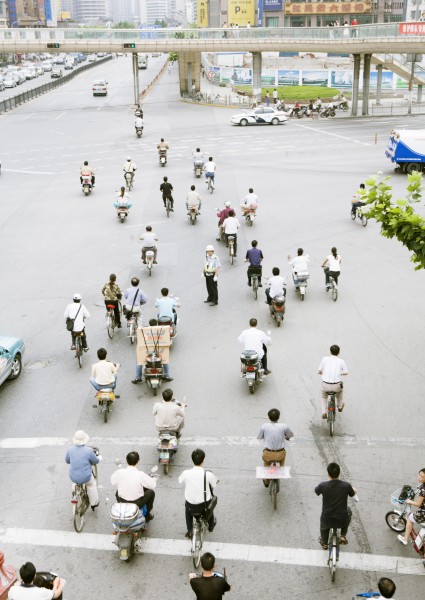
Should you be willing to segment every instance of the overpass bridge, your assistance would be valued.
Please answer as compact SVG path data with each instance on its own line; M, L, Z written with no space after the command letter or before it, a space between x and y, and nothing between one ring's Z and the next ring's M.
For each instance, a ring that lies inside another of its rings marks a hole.
M82 52L87 53L103 52L112 53L123 51L133 53L133 70L135 81L135 95L138 88L136 54L150 52L179 52L180 92L198 91L200 86L200 57L202 52L247 52L253 54L253 82L254 94L258 96L261 92L261 52L312 52L353 54L354 66L352 96L352 114L357 115L361 61L363 64L363 92L362 115L368 113L371 55L383 56L387 55L420 54L425 50L425 23L386 23L381 24L333 28L328 27L314 28L181 29L92 29L88 28L40 29L0 29L0 53ZM416 84L425 84L425 73L414 72ZM378 71L378 90L380 85L382 66ZM374 58L374 62L382 65L378 59Z

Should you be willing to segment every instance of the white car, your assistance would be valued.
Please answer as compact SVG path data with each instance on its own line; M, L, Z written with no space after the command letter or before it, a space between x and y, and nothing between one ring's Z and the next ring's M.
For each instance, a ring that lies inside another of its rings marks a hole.
M232 124L244 126L248 125L265 124L277 125L286 122L288 119L287 115L283 112L270 107L260 107L249 111L235 115L231 119Z
M42 63L41 66L42 67L44 72L51 72L52 70L52 62L50 61L46 61Z
M101 95L106 96L108 92L108 82L102 79L103 80L94 80L92 88L93 96Z
M15 78L10 75L7 75L4 79L3 81L5 88L12 88L17 86L17 82Z
M89 61L87 62L95 62L96 60L96 55L92 54L93 55L89 55L87 60Z

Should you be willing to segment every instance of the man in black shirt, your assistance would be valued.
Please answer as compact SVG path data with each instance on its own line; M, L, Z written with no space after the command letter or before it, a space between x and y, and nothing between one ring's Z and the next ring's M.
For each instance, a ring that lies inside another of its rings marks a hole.
M168 182L168 177L165 176L163 179L163 183L160 186L160 191L162 192L162 196L164 205L165 208L166 206L166 201L167 197L170 201L171 205L171 209L173 212L173 198L172 194L173 188L172 184Z
M214 573L213 571L215 564L215 556L208 552L202 555L201 560L201 565L203 569L203 573L200 577L194 573L190 573L189 576L190 584L196 595L197 600L222 600L223 594L231 589L225 578L220 574Z
M341 528L341 533L340 544L348 544L346 536L351 519L352 514L351 510L347 505L348 496L353 497L356 495L356 490L347 482L339 480L340 468L337 463L330 463L327 468L328 476L328 481L320 483L315 489L316 495L322 495L322 510L320 522L320 532L321 536L318 540L324 549L328 549L328 544L329 532L331 528Z

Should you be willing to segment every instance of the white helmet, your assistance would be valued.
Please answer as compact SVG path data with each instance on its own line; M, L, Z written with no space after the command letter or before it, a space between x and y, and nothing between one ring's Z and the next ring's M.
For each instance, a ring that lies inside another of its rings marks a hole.
M206 252L211 251L215 252L214 251L214 247L211 245L207 245L206 248Z
M127 161L131 162L131 157L127 157Z
M76 301L81 301L82 297L81 294L77 293L75 293L73 297L73 300Z
M225 207L230 207L231 205L232 204L228 201L227 200L224 204Z

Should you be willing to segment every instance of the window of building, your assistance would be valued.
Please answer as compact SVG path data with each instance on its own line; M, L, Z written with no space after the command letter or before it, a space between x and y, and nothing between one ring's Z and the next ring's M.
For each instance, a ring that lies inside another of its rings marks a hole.
M265 22L266 20L266 27L270 27L275 28L279 27L279 17L277 16L275 17L266 17Z

